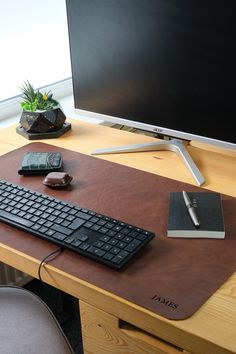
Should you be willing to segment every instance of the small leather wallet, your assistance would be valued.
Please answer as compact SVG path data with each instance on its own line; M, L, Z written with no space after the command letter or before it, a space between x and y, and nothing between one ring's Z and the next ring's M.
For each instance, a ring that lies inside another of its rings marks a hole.
M43 182L43 184L49 187L54 188L63 188L69 185L73 178L73 177L68 174L65 172L50 172L45 178Z
M58 171L61 169L62 165L62 157L61 153L57 152L53 153L45 152L28 152L23 155L23 157L17 174L24 175L47 174L53 171Z

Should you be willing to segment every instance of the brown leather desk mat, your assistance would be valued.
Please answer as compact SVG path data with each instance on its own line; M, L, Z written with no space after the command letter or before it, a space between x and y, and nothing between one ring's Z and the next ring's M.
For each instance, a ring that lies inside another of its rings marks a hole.
M197 187L124 166L43 143L34 142L0 157L1 167L1 178L13 182L21 184L36 190L80 205L93 210L155 232L156 236L140 255L134 260L122 271L113 270L103 265L67 250L51 262L54 266L123 298L170 319L183 319L192 315L227 279L236 269L236 259L235 255L236 245L236 198L222 195L226 232L225 240L205 239L179 239L167 238L166 232L168 197L170 191L197 191L202 189ZM25 151L61 151L64 159L64 170L74 177L71 186L65 190L52 190L42 184L43 176L24 177L17 174L18 167L22 156ZM39 259L43 258L57 246L2 223L0 223L0 242Z

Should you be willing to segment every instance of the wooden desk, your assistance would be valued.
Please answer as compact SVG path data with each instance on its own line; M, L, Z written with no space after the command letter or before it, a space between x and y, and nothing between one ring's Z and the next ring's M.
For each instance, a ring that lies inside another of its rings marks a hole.
M213 354L236 353L236 272L232 276L191 318L180 321L171 321L164 318L86 282L61 271L47 264L43 277L44 281L80 299L80 310L84 350L88 354L143 353L163 354L192 353ZM44 142L87 154L98 148L147 142L155 139L146 136L125 132L102 126L92 125L78 121L69 120L72 124L72 129L63 136L57 139L41 140ZM236 152L229 152L205 150L195 146L189 146L189 152L201 171L206 180L204 188L230 195L236 196ZM192 184L195 183L191 175L177 155L168 151L157 151L153 152L110 155L97 157ZM40 260L0 244L0 260L36 278ZM16 125L0 130L0 155L29 143L28 140L15 133Z

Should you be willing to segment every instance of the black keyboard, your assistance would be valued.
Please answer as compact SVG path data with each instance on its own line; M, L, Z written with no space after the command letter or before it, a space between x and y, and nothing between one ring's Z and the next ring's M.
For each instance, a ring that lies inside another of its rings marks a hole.
M151 232L115 219L58 199L40 193L22 186L10 183L6 181L0 180L0 220L26 231L36 236L54 243L60 246L74 251L82 255L116 269L120 269L138 253L145 246L152 240L155 234Z

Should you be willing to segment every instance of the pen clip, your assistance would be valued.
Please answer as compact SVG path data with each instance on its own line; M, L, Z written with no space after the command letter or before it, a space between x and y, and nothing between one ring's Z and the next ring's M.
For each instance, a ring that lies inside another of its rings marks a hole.
M199 228L200 224L196 211L196 209L191 201L191 200L188 195L186 191L184 191L182 192L185 205L186 207L190 217L193 223L196 228Z

